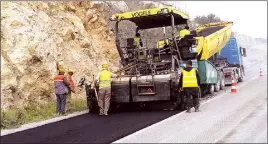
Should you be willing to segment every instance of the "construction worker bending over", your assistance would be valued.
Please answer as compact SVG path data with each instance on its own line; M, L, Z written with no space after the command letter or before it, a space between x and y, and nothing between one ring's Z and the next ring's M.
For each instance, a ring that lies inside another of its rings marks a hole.
M179 34L180 38L184 38L185 36L190 34L189 27L190 26L185 26L185 28L180 31Z
M111 79L112 77L116 77L118 76L114 74L109 71L108 70L108 64L103 64L102 67L102 71L98 73L96 80L99 82L99 87L98 100L98 104L100 108L100 109L99 115L108 115L109 105L110 107L111 91Z
M68 88L67 98L66 111L70 111L71 103L71 94L72 92L75 93L75 86L74 82L72 78L72 76L74 72L74 70L73 69L69 69L68 73L66 75L68 82L69 80L70 86Z
M190 112L190 110L192 106L192 98L193 96L193 101L194 107L196 112L199 111L199 90L200 80L198 71L194 68L192 66L192 61L187 61L186 66L186 68L182 70L182 72L180 80L179 85L182 89L184 92L186 96L186 102L187 112L191 113Z
M59 72L57 76L54 79L55 88L55 92L57 99L57 103L56 110L58 115L63 114L65 114L65 109L66 99L68 91L68 88L70 84L66 77L64 75L64 70L63 68L59 68Z

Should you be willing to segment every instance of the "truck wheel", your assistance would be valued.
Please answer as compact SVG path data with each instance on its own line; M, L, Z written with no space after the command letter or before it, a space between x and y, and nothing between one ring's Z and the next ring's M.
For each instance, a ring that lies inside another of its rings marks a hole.
M216 92L220 91L220 84L215 84L214 87L214 92Z
M209 94L214 94L215 88L214 84L210 84L212 85L209 85Z
M221 72L220 75L221 79L220 80L220 90L224 90L225 86L225 75L224 77L223 72Z
M214 86L214 91L217 92L221 89L220 88L221 79L220 77L218 81Z
M243 71L240 77L239 76L238 82L243 82L244 78L243 74L244 75Z

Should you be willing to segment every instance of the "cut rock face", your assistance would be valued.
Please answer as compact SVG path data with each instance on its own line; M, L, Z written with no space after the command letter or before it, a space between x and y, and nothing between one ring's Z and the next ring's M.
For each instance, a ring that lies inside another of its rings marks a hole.
M101 16L92 23L92 19L90 22L93 29L86 29L83 24L86 12L94 5L90 2L84 2L78 7L79 3L61 2L1 2L1 91L1 105L4 110L10 107L18 107L27 105L31 102L42 103L54 98L54 85L53 78L57 75L56 62L62 62L65 69L73 68L75 71L73 78L76 84L84 75L89 81L92 74L96 74L101 68L101 63L107 60L112 71L116 70L117 63L118 59L108 59L117 54L114 41L109 40L114 38L111 36L105 38L107 26ZM86 97L83 89L75 94L75 97L82 98ZM100 11L95 13L101 15ZM74 6L76 11L73 11Z

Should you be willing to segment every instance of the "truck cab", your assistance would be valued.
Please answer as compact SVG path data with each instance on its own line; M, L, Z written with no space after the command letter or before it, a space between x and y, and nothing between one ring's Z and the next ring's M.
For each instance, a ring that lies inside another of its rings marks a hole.
M225 46L216 54L217 59L225 59L227 65L226 66L224 69L225 80L225 84L227 85L231 85L232 83L232 77L234 77L235 82L242 82L243 80L244 74L245 76L244 69L243 60L243 56L246 57L246 49L239 46L237 40L234 36L232 36Z

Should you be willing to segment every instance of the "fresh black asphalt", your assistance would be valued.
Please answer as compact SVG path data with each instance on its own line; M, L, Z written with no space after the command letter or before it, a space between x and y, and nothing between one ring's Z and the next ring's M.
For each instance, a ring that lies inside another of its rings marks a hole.
M7 135L1 137L1 143L110 143L121 138L137 131L158 122L167 118L175 114L179 113L179 111L146 111L133 111L114 113L107 116L100 116L96 114L87 114L49 124L39 127L15 133Z

